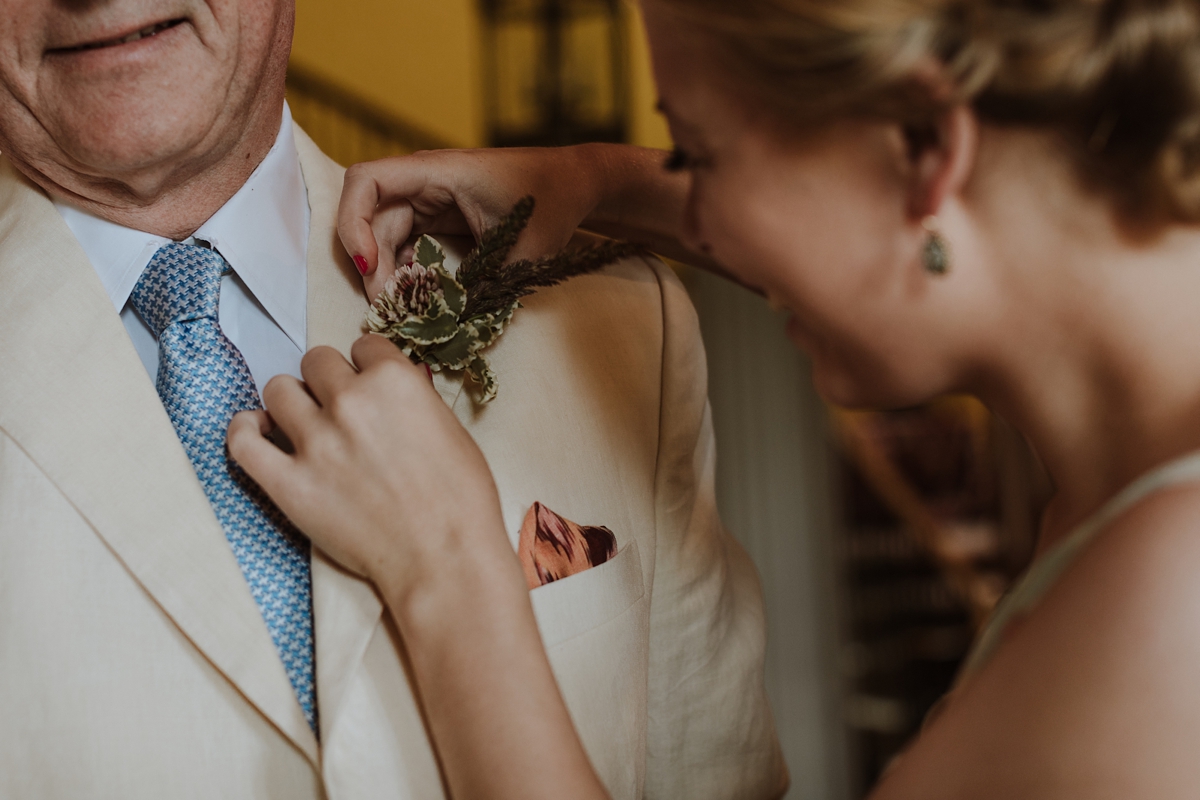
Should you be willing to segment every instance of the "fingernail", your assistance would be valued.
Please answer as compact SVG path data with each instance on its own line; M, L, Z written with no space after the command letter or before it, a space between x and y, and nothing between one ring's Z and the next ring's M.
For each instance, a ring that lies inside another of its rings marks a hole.
M366 259L361 255L353 255L353 261L360 274L365 275L369 269L369 265Z
M432 382L433 378L433 373L431 367L427 364L422 364L427 374L428 379Z

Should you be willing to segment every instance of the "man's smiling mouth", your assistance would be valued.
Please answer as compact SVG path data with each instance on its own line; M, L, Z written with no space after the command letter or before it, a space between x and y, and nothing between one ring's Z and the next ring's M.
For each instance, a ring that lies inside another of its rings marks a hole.
M68 53L92 50L132 43L142 39L152 37L187 20L181 18L158 23L149 26L121 37L69 47L59 48L49 51L56 53Z

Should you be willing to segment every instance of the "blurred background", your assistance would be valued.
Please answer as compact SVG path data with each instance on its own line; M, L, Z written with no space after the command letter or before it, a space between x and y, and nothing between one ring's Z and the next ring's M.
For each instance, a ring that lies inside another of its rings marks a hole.
M769 621L767 683L792 780L789 800L849 800L863 796L948 686L982 619L1030 558L1036 522L1050 487L1020 436L969 398L951 398L926 407L886 413L847 412L825 406L813 392L807 362L786 342L783 319L756 296L719 280L684 269L680 271L698 307L710 363L710 389L718 442L718 497L724 521L754 557L762 576ZM636 7L617 0L297 0L296 37L289 73L289 102L296 119L327 153L343 164L431 148L569 144L590 141L618 141L668 149L670 136L655 109L656 97Z

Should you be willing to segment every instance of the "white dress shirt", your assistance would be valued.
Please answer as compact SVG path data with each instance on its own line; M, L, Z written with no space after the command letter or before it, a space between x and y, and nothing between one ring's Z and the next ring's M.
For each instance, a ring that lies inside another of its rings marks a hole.
M231 265L233 272L222 279L219 307L219 325L246 359L260 393L267 381L279 373L300 377L300 361L306 349L307 251L310 216L307 194L294 141L291 114L285 105L281 127L274 145L240 190L196 231L187 243L207 243ZM112 223L58 200L55 205L89 257L153 381L157 377L158 347L156 338L128 300L134 287L156 251L171 240Z

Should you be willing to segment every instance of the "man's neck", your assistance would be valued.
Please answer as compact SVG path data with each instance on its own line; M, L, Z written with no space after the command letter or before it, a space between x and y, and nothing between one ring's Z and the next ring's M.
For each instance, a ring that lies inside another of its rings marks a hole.
M123 180L77 175L75 180L58 181L14 160L16 166L55 199L62 200L91 214L122 226L179 241L189 237L242 187L271 149L278 135L283 103L282 96L276 106L259 112L237 141L218 149L211 149L183 163L165 167Z

